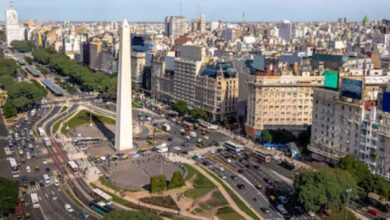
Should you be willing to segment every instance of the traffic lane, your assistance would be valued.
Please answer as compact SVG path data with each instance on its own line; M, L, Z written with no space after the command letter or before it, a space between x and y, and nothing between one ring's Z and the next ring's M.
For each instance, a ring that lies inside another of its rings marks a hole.
M53 185L44 189L38 193L40 198L41 198L40 203L42 207L43 212L47 219L55 219L59 218L60 219L67 220L71 219L76 220L82 219L81 210L71 201L68 198L64 193L61 188L60 188ZM69 204L75 211L71 213L65 209L65 204Z
M206 158L202 158L201 160L205 160L210 164L209 168L220 177L224 177L225 175L224 181L228 183L231 187L245 199L247 203L249 203L256 211L258 213L262 216L267 219L280 219L280 215L276 212L266 199L256 188L249 184L243 179L238 175L226 169L220 170L221 165L220 165ZM267 208L271 211L268 214L264 213L260 210L262 208ZM243 184L245 188L240 190L236 184ZM236 180L232 180L231 176L236 176Z
M43 214L41 210L41 208L34 208L32 207L32 203L30 195L26 195L25 197L25 201L28 201L28 203L25 203L23 210L25 214L26 213L29 212L31 215L31 219L34 220L44 220Z

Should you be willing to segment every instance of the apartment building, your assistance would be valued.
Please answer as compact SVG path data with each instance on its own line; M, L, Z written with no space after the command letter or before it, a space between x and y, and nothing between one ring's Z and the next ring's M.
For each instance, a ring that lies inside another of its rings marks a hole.
M322 86L323 82L323 76L291 76L254 76L247 81L248 87L247 112L245 128L247 134L254 138L260 135L262 130L267 129L285 129L293 131L302 130L306 129L307 126L312 124L312 97L314 88Z
M133 51L131 55L131 56L132 80L133 89L138 90L142 88L142 83L144 68L146 64L146 53L142 52L137 52Z
M389 81L389 76L362 76L358 77L348 76L343 76L340 80L334 81L341 86L335 85L330 87L325 85L323 88L318 88L314 89L313 98L313 118L311 142L309 148L314 158L331 162L335 162L347 155L353 155L365 161L368 159L369 152L365 143L371 143L370 137L372 130L367 131L367 127L375 126L375 122L370 120L378 117L369 116L369 109L378 101L378 95L383 88ZM327 80L325 75L325 83Z
M227 122L236 118L238 103L239 78L231 62L219 62L215 64L209 64L204 67L201 74L196 78L195 89L195 101L194 106L202 109L209 113L210 119L216 121Z
M152 66L152 72L153 70L151 81L152 89L152 93L156 99L168 103L173 103L174 85L174 57L168 56L164 56L161 54L156 54L153 59Z

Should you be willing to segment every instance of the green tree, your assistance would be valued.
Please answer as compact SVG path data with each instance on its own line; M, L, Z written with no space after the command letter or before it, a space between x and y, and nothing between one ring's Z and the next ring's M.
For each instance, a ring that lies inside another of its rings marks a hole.
M136 211L118 210L114 210L106 215L104 219L107 220L160 220L164 219L159 216L149 212L141 211Z
M269 131L270 130L265 130L267 129L263 130L261 134L260 141L262 143L272 143L273 139L272 140L272 136Z
M173 110L177 111L180 115L184 115L188 113L189 111L188 106L186 101L180 100L174 104L172 108L173 108Z
M33 63L33 59L30 57L25 57L25 60L27 64L32 65Z
M31 104L30 100L25 97L22 96L14 99L13 98L12 105L20 112L26 111L29 107L30 103Z
M151 188L151 192L154 193L160 192L164 191L167 187L167 183L166 178L164 175L159 175L151 177L151 182L150 184Z
M181 187L185 185L185 183L182 173L179 171L175 171L172 176L170 183L169 181L168 189L172 189Z
M295 136L295 135L288 131L284 129L278 129L274 130L270 130L270 133L272 137L272 141L275 143L286 144L291 142L295 142L296 137Z
M15 61L11 59L0 58L0 76L7 75L14 75L17 69L17 65Z
M373 192L375 188L375 180L373 175L369 169L366 163L363 162L350 155L348 155L338 161L337 166L338 167L345 170L346 170L351 173L354 178L355 178L358 185L364 189L369 192Z
M4 76L0 76L0 87L3 89L8 90L8 88L12 87L16 82L15 78L9 75L2 75Z
M12 48L21 53L31 52L33 48L35 48L34 44L30 41L21 41L15 40L11 42L11 44Z
M189 114L193 117L197 118L198 119L200 118L205 119L207 116L206 110L205 112L203 109L195 108L197 109L193 109L189 111Z
M5 117L8 118L13 117L17 115L17 111L15 107L11 104L8 101L3 107L3 112Z
M7 179L3 177L0 177L0 197L2 201L2 205L3 215L6 215L10 213L15 207L17 203L19 190L17 184L13 181Z
M322 169L318 171L308 171L295 177L294 180L294 185L297 195L297 201L306 211L321 212L331 209L335 209L339 210L346 204L347 196L352 199L356 197L357 193L357 185L355 180L349 172L339 169L326 168L328 169ZM346 191L350 189L350 192Z

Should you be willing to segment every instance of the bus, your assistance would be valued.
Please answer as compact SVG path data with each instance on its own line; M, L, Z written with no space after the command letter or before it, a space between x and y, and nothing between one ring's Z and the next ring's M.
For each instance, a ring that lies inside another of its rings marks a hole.
M68 160L68 165L71 169L73 172L77 172L79 169L79 168L76 162L72 160L70 160L69 162Z
M202 127L209 130L214 130L218 129L218 126L216 125L214 125L210 123L203 120L199 120L199 124L201 128Z
M38 127L37 129L40 137L46 137L47 135L45 131L42 127Z
M19 178L20 174L20 170L19 169L15 158L9 158L10 163L12 171L12 177L15 178Z
M112 205L112 197L108 194L98 188L94 188L93 191L99 198L100 196L100 199L103 199L108 205Z
M47 137L44 138L44 143L46 147L50 147L51 146L51 142L49 138Z
M11 156L12 154L12 152L9 147L4 147L5 155L7 156Z
M103 217L107 215L107 213L108 213L114 209L112 207L107 205L106 203L97 201L98 200L94 200L90 202L89 205L90 208L95 211Z
M254 153L257 160L258 158L259 162L263 163L267 163L271 162L271 156L258 151L255 151Z
M190 122L184 121L183 121L182 125L186 131L192 131L194 128L194 124Z
M246 148L242 145L236 144L232 142L228 141L222 146L224 146L226 151L232 152L238 154Z
M31 196L32 204L33 208L38 208L40 207L39 202L38 195L37 193L33 193L29 196Z

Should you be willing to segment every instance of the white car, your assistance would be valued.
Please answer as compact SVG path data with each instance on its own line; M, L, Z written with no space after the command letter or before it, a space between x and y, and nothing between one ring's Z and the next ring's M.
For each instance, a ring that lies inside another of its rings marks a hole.
M29 151L28 153L27 151L26 156L27 159L31 159L31 155Z
M30 166L26 166L26 172L29 173L31 172L31 170Z
M47 160L45 159L41 162L45 165L47 164Z
M175 146L173 149L177 151L180 151L181 149L181 147L179 146Z
M192 131L189 133L190 136L196 138L194 137L198 137L197 136L196 132Z
M58 180L56 179L54 179L54 185L58 187L60 186L60 184Z
M69 204L65 204L65 209L69 212L74 212L74 210Z

